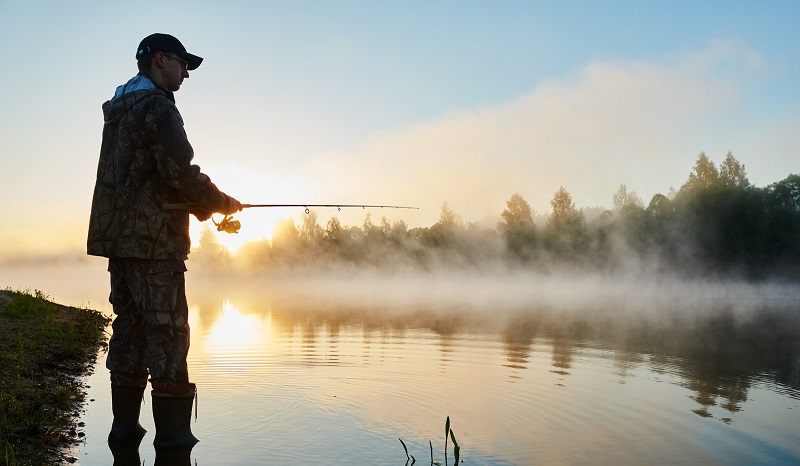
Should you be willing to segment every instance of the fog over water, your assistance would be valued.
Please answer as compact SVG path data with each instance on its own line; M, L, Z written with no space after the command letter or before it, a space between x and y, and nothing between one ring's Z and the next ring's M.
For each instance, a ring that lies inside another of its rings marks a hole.
M448 267L443 261L424 269L398 264L391 266L316 263L307 267L283 265L258 269L235 257L215 258L193 253L187 264L187 290L192 326L190 372L201 388L200 417L193 428L201 440L190 456L195 464L263 464L263 458L277 458L277 462L352 464L352 459L376 453L378 464L401 464L406 460L397 438L402 436L418 459L427 457L428 439L435 439L443 417L451 415L471 464L524 464L547 463L626 464L671 461L690 463L709 458L725 463L735 458L795 460L797 431L792 421L800 395L800 284L790 281L748 281L740 279L680 279L673 274L534 271L502 261ZM57 302L94 308L110 314L106 260L76 255L50 260L14 260L0 264L0 287L40 289ZM109 391L102 353L87 396L85 442L79 449L80 465L109 465L112 457L104 441L110 421ZM139 449L140 459L152 465L152 423L147 405L142 422L150 432Z
M780 365L787 379L800 379L797 359L800 353L800 284L788 281L749 282L741 279L686 280L667 274L611 274L564 272L542 273L497 263L487 267L458 268L438 266L424 270L402 267L383 267L328 264L325 268L280 267L253 272L205 259L199 253L196 260L188 260L187 293L190 305L214 310L227 299L236 301L244 314L264 312L265 306L312 325L324 325L328 322L365 328L424 329L443 334L464 333L498 335L509 341L528 341L537 337L567 336L573 340L683 356L707 355L710 350L733 365ZM74 255L52 260L11 261L0 265L0 286L15 289L39 289L59 303L92 308L112 315L107 296L109 283L105 260Z
M398 267L357 266L352 264L329 265L323 268L281 268L251 272L237 268L217 268L214 263L189 259L187 281L189 300L223 299L233 294L255 299L267 298L302 307L312 306L321 310L351 309L379 311L391 314L428 312L448 315L456 312L471 319L497 321L497 317L525 310L589 316L609 315L655 319L678 316L699 318L716 313L726 313L739 318L766 311L790 314L800 313L800 284L792 280L749 281L738 278L683 279L672 274L634 273L608 274L558 271L545 273L496 264L483 268L460 268L441 266L426 270ZM105 259L74 254L51 258L14 259L0 263L0 287L16 289L39 289L61 304L94 308L109 313L107 298L109 282Z

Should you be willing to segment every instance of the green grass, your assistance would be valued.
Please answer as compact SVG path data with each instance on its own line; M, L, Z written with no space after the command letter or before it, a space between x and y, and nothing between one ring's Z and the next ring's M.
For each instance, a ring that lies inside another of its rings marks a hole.
M106 317L95 311L67 307L52 303L42 291L0 291L0 466L16 466L60 464L59 455L65 447L78 440L74 425L84 394L77 378L86 373L89 363L94 361L98 347L105 342L104 329L108 322Z

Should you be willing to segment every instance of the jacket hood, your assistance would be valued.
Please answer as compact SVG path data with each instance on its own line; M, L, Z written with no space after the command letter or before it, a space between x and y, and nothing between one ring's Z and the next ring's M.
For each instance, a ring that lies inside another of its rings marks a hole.
M126 83L117 87L114 95L110 100L105 102L102 107L105 121L110 122L142 100L156 94L164 95L174 102L174 98L173 94L151 78L149 74L145 72L140 72Z

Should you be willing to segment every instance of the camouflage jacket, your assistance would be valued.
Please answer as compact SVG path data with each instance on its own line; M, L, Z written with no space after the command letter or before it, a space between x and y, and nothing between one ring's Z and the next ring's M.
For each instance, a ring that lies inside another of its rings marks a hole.
M87 246L87 254L108 257L129 257L145 259L186 260L190 249L189 226L189 213L195 214L200 220L206 220L212 212L226 210L233 199L221 192L196 165L191 165L193 151L183 127L183 121L176 107L173 94L151 79L147 73L140 73L124 85L118 87L114 97L103 104L104 124L100 155L90 217ZM162 210L163 203L184 203L193 205L191 210Z

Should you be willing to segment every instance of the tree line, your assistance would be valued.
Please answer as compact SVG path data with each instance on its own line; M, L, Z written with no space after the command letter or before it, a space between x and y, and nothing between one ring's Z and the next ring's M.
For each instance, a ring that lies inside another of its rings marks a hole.
M608 272L676 272L686 275L720 275L735 274L749 278L796 275L800 270L800 175L795 174L765 187L756 187L749 182L744 166L730 152L718 166L702 152L681 189L653 195L647 205L622 183L612 198L612 209L578 209L564 186L555 192L550 202L551 209L544 224L535 224L536 213L522 196L515 193L508 200L495 228L487 228L465 222L444 202L438 222L429 227L409 228L403 220L391 223L384 217L376 222L368 212L360 226L346 226L334 215L321 227L316 211L309 212L298 226L289 218L278 225L271 241L246 244L237 260L256 267L341 264L422 268L426 269L440 266L477 267L512 264L545 272L561 269ZM208 234L202 234L199 255L218 261L233 261Z

